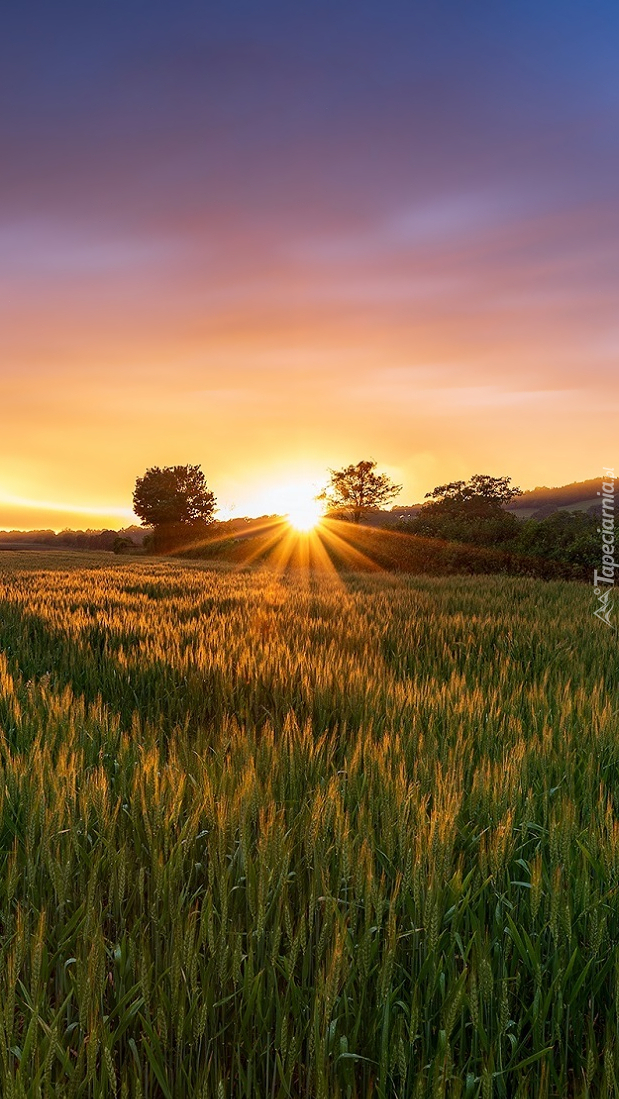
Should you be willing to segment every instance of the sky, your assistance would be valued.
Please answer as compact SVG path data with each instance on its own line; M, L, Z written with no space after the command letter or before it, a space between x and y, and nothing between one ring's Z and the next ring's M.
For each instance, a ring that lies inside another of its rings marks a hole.
M0 27L0 527L119 526L130 520L134 480L152 465L200 463L224 516L284 511L292 495L322 486L328 469L371 457L403 487L399 503L414 503L436 484L478 473L509 475L523 488L589 479L614 464L619 410L619 8L614 0L469 0L329 0L238 0L228 3L110 0L80 3L6 0Z

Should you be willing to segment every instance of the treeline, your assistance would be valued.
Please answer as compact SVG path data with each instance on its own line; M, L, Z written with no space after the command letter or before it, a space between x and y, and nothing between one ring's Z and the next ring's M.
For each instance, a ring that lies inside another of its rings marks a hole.
M443 506L426 505L415 515L397 520L394 529L423 537L437 538L478 547L499 549L512 555L521 555L575 566L592 567L600 558L600 517L595 507L589 511L557 510L543 519L521 519L500 507L464 506L447 503Z
M17 548L48 547L113 551L118 551L121 546L128 548L142 546L149 532L142 527L133 526L120 530L101 530L64 530L57 532L50 529L25 531L21 530L0 531L0 548Z

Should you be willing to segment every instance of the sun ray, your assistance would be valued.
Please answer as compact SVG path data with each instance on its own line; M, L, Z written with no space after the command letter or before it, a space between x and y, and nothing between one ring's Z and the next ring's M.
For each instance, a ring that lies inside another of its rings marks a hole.
M253 540L254 536L262 535L276 527L281 527L283 521L279 518L269 518L264 520L250 521L247 525L247 529L242 528L214 533L217 529L217 525L213 525L213 534L210 530L207 536L192 541L187 548L192 549L199 549L203 547L220 545L233 539L238 540Z
M325 574L335 581L339 587L343 587L343 583L337 569L324 544L324 540L325 529L322 523L312 534L310 541L310 566L313 571Z
M320 528L321 536L326 544L327 549L331 548L333 552L337 554L349 568L353 569L357 568L366 571L378 572L383 571L379 564L356 547L345 537L345 533L354 533L346 529L354 525L332 521L323 521Z
M278 574L285 572L290 563L291 558L294 553L296 543L299 535L290 527L286 527L281 538L276 544L270 554L268 559L270 564Z
M264 525L258 536L253 540L249 534L247 538L247 549L242 556L236 563L236 568L240 569L258 562L261 558L265 563L274 549L284 536L288 529L286 523L281 518Z

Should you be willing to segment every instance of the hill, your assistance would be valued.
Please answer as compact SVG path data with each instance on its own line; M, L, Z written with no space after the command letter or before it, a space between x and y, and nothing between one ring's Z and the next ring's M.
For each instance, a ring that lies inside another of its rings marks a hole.
M512 503L508 509L521 518L542 518L558 510L588 510L599 506L599 494L601 487L601 477L578 482L574 482L561 487L549 487L541 486L529 491L525 492Z
M540 557L532 557L493 548L479 547L418 536L388 529L331 520L324 521L309 535L299 535L284 521L276 517L259 524L255 522L229 536L215 537L177 549L174 555L188 559L225 561L239 566L268 564L276 570L308 568L314 571L398 572L419 575L465 575L495 573L557 579L588 579L588 573L581 567L558 562L549 563Z
M556 487L539 486L531 490L525 491L506 508L521 518L544 518L558 510L586 510L599 507L599 494L601 483L601 477L597 477ZM393 521L409 520L415 517L423 506L423 502L406 506L394 505L390 511L371 515L371 525L384 526Z

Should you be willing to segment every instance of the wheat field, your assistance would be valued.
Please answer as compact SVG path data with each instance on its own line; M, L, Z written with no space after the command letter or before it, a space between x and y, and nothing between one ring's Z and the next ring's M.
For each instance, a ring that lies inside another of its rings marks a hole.
M0 1091L2 1099L76 1096L157 1099L364 1099L613 1096L619 1094L619 704L616 635L594 619L587 585L522 578L303 574L89 555L2 554L0 566Z

